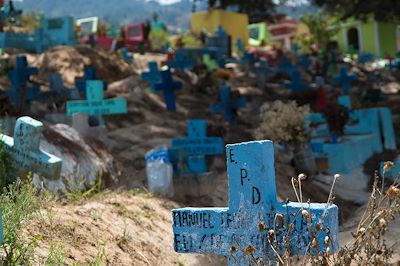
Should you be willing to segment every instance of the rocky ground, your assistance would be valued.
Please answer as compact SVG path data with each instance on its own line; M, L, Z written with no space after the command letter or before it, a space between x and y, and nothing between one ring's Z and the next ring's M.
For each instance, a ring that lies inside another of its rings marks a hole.
M106 117L107 131L100 138L116 164L118 175L108 186L107 191L83 202L73 203L66 201L56 202L42 212L38 219L33 220L26 230L27 235L43 234L39 247L35 249L38 262L43 262L47 255L54 239L65 244L68 265L74 261L80 264L100 257L109 265L223 265L225 260L213 256L193 255L184 255L175 253L172 246L171 209L186 206L227 206L227 192L225 156L218 156L209 160L209 170L216 173L215 186L207 194L199 197L189 196L167 199L140 192L136 188L144 188L146 183L146 171L144 157L147 151L160 144L168 144L172 138L186 135L186 123L188 119L208 119L208 136L222 136L226 144L252 140L252 133L258 123L258 108L265 101L288 97L287 93L275 86L269 86L265 91L255 87L255 78L249 78L235 68L224 74L232 77L230 81L234 88L247 98L248 106L239 112L239 123L231 125L223 121L221 117L210 112L209 105L219 100L214 89L191 85L190 81L193 77L184 73L177 73L175 78L184 82L184 88L176 93L177 113L166 112L162 95L152 93L145 82L141 81L139 75L146 67L148 61L155 60L160 61L164 59L163 55L155 54L135 55L135 64L129 65L116 56L82 47L56 47L41 55L28 55L29 62L40 69L38 79L45 83L48 72L60 71L67 86L72 86L74 77L82 75L84 64L93 64L97 71L99 78L105 80L110 84L106 93L107 97L125 97L128 102L128 114ZM335 191L335 202L339 205L344 241L348 239L348 234L354 227L354 214L365 201L358 201L347 195L367 195L369 186L367 179L364 185L357 186L350 192L344 190L348 185L338 186ZM279 198L296 200L289 179L296 175L296 171L288 160L282 154L276 154L276 170ZM304 198L309 198L313 202L326 202L331 180L322 185L311 178L304 183ZM42 121L48 112L63 112L66 106L60 105L55 108L37 104L30 115ZM394 94L383 104L391 106L394 113L395 127L399 127L400 97ZM387 91L396 93L399 88L398 82L390 77L382 85ZM378 167L379 156L367 164L364 170L370 174L371 169ZM4 77L0 82L5 88L9 82ZM398 221L393 232L400 229ZM88 145L96 145L85 139Z

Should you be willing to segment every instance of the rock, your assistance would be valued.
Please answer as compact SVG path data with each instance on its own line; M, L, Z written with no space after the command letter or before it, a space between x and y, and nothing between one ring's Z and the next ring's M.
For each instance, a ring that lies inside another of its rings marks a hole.
M118 166L114 158L109 152L105 145L97 140L82 136L74 129L67 125L61 124L46 126L43 132L43 137L41 143L41 149L63 159L61 174L60 180L53 180L43 179L39 180L37 176L34 179L35 185L43 186L55 193L62 193L68 191L79 189L86 189L95 183L100 174L103 184L108 187L113 185L117 182L119 177Z

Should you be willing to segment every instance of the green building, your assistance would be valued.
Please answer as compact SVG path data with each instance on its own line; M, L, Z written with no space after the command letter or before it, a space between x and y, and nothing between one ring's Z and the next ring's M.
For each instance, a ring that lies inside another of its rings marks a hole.
M360 52L372 53L377 56L383 56L388 54L394 56L400 49L400 22L396 23L392 22L380 22L370 19L364 22L352 19L348 19L347 21L339 26L339 31L333 40L337 42L339 50L344 51L348 51L352 48Z

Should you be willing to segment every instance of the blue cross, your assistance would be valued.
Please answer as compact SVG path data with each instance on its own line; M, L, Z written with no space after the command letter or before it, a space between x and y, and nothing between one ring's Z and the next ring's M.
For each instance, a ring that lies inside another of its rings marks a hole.
M273 142L266 140L226 145L228 189L229 202L227 208L185 208L172 210L174 242L175 251L181 253L194 253L215 254L228 257L228 265L245 265L256 264L260 257L266 265L276 257L267 239L276 245L276 252L282 254L286 244L292 255L305 255L325 252L328 246L332 253L339 249L338 236L339 232L338 207L333 204L278 202L275 179ZM251 244L254 250L250 255L243 252ZM314 238L319 250L310 245ZM317 224L322 225L324 229L317 231ZM329 240L325 245L324 240L327 235ZM273 229L273 236L269 231Z
M153 61L151 62L149 62L148 65L149 71L147 72L143 72L141 75L141 79L147 81L150 85L152 90L155 90L155 85L161 81L161 74L159 70L158 71L158 66L157 62Z
M193 68L195 64L194 61L187 59L185 59L185 54L182 52L178 51L175 53L175 57L174 60L168 61L167 65L168 65L169 68L181 69L182 70L189 68Z
M264 87L267 80L274 71L274 69L270 68L268 64L268 61L263 59L259 61L258 67L256 67L256 76L257 86L258 88L262 88Z
M224 29L220 24L217 28L216 32L215 33L216 36L219 37L223 37L228 35Z
M188 125L188 138L176 138L172 140L172 149L173 153L181 151L184 151L185 159L187 162L188 169L191 173L195 174L199 174L207 172L206 155L217 155L223 153L223 142L222 138L218 137L206 137L206 126L207 122L204 120L189 120Z
M119 49L119 52L123 60L128 63L132 63L134 60L134 59L133 55L129 54L126 48L124 47Z
M298 60L297 63L297 65L301 67L306 71L308 71L310 67L312 62L311 61L308 56L304 55L301 55Z
M365 64L374 60L374 58L373 54L369 53L362 52L364 53L360 53L358 57L358 62L361 64Z
M354 74L349 75L346 67L342 66L340 69L340 73L336 76L335 75L332 79L334 83L341 85L342 89L345 94L348 94L350 91L350 82L355 80L357 79L357 75L353 73Z
M39 148L41 135L43 130L43 124L39 121L33 119L28 116L17 118L13 138L5 135L0 134L0 140L4 145L5 149L11 154L13 167L16 170L19 177L23 177L30 171L52 180L58 179L60 175L62 164L62 160L59 158L43 151Z
M240 108L242 108L246 106L246 101L245 97L241 97L235 100L231 99L231 89L229 86L223 85L220 89L220 99L221 103L217 104L212 104L211 107L211 111L217 113L223 113L224 115L224 121L235 122L236 120L234 111Z
M162 81L163 82L155 84L155 87L156 91L163 91L167 110L172 111L176 111L176 107L174 94L174 90L177 90L182 88L182 83L177 81L173 81L172 75L169 69L161 71L161 75Z
M6 94L17 109L21 112L25 110L25 104L33 100L37 99L40 93L40 89L36 86L32 86L28 87L27 83L29 80L30 76L38 74L38 69L33 67L28 67L26 56L17 56L16 61L16 68L10 71L9 76L10 81L11 79L11 87L6 93Z
M302 80L300 71L296 70L297 71L293 71L291 75L291 81L285 84L285 87L296 93L296 92L300 92L308 88L308 85Z
M91 66L85 66L84 69L84 75L83 77L75 78L75 87L78 88L81 93L86 93L86 81L92 80L96 80L96 73L95 68L94 68ZM104 86L104 90L108 89L107 88L107 83L105 83Z
M295 71L297 71L297 69L289 60L286 56L284 56L281 61L281 62L278 67L278 71L290 75Z
M68 101L66 107L68 116L71 116L75 113L85 113L91 116L98 116L100 120L100 125L105 124L101 116L102 115L107 115L120 114L127 113L127 102L125 98L120 98L104 99L104 82L100 80L88 80L86 87L86 100L80 100Z
M54 101L73 100L80 99L80 95L78 90L74 88L72 89L64 86L64 84L62 78L60 74L56 72L53 72L49 74L49 85L50 91L44 92L41 93L40 97L42 101L50 102L48 101L50 100Z

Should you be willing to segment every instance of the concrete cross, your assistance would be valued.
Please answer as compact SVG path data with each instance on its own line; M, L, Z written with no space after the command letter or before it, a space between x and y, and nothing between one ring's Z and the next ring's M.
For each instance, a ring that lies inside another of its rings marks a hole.
M220 99L221 103L217 104L212 104L211 107L211 111L217 113L223 113L224 117L224 120L230 122L235 122L236 120L235 115L237 114L234 112L240 108L242 108L246 106L246 101L245 97L241 97L237 99L232 99L231 96L231 89L229 86L223 85L220 89Z
M9 78L11 81L11 88L5 93L10 99L14 106L19 112L23 112L25 108L25 104L33 100L37 99L40 93L39 87L33 85L28 87L27 83L29 80L30 76L38 74L38 69L33 67L28 67L27 59L26 56L16 56L16 67L9 72Z
M337 206L330 204L278 202L275 180L273 143L267 140L235 144L226 146L229 203L227 208L186 208L172 210L174 246L175 252L186 253L196 253L215 254L228 257L228 265L256 265L262 260L263 264L267 264L276 257L273 247L277 253L282 253L286 246L293 255L322 254L329 246L330 252L336 251L339 245L338 241L339 227ZM324 242L326 235L329 241Z
M349 75L346 66L345 68L344 66L340 68L340 71L338 75L333 77L332 79L334 83L341 85L342 89L345 94L349 94L350 90L350 82L355 80L357 79L357 75L355 74L354 73Z
M141 79L146 81L149 83L152 90L155 91L155 85L161 81L161 74L158 68L158 66L157 62L153 61L151 62L149 62L148 65L149 71L147 72L143 72L141 75Z
M155 86L156 91L163 91L164 93L165 101L167 109L167 110L172 111L176 111L176 106L175 101L174 90L177 90L182 88L182 83L177 81L173 81L172 75L169 69L161 71L161 75L162 81L161 83L157 83Z
M59 158L43 151L39 148L41 135L43 130L43 124L39 121L38 121L26 116L24 117L20 117L16 122L13 138L6 135L0 134L0 141L4 144L5 150L11 154L12 159L12 163L16 171L18 176L23 177L30 171L46 178L54 180L59 178L63 161Z
M172 153L180 155L180 151L183 151L188 168L189 171L194 174L199 174L207 172L206 156L222 154L223 152L223 139L219 137L207 137L206 130L206 126L207 122L204 120L189 120L188 125L188 137L184 138L176 138L172 140Z
M104 99L104 85L103 81L97 80L88 80L86 86L86 100L80 100L68 101L66 107L68 116L71 116L75 113L85 113L91 116L98 116L100 120L100 125L104 124L102 117L102 115L107 115L120 114L127 113L127 103L126 99L120 98Z

